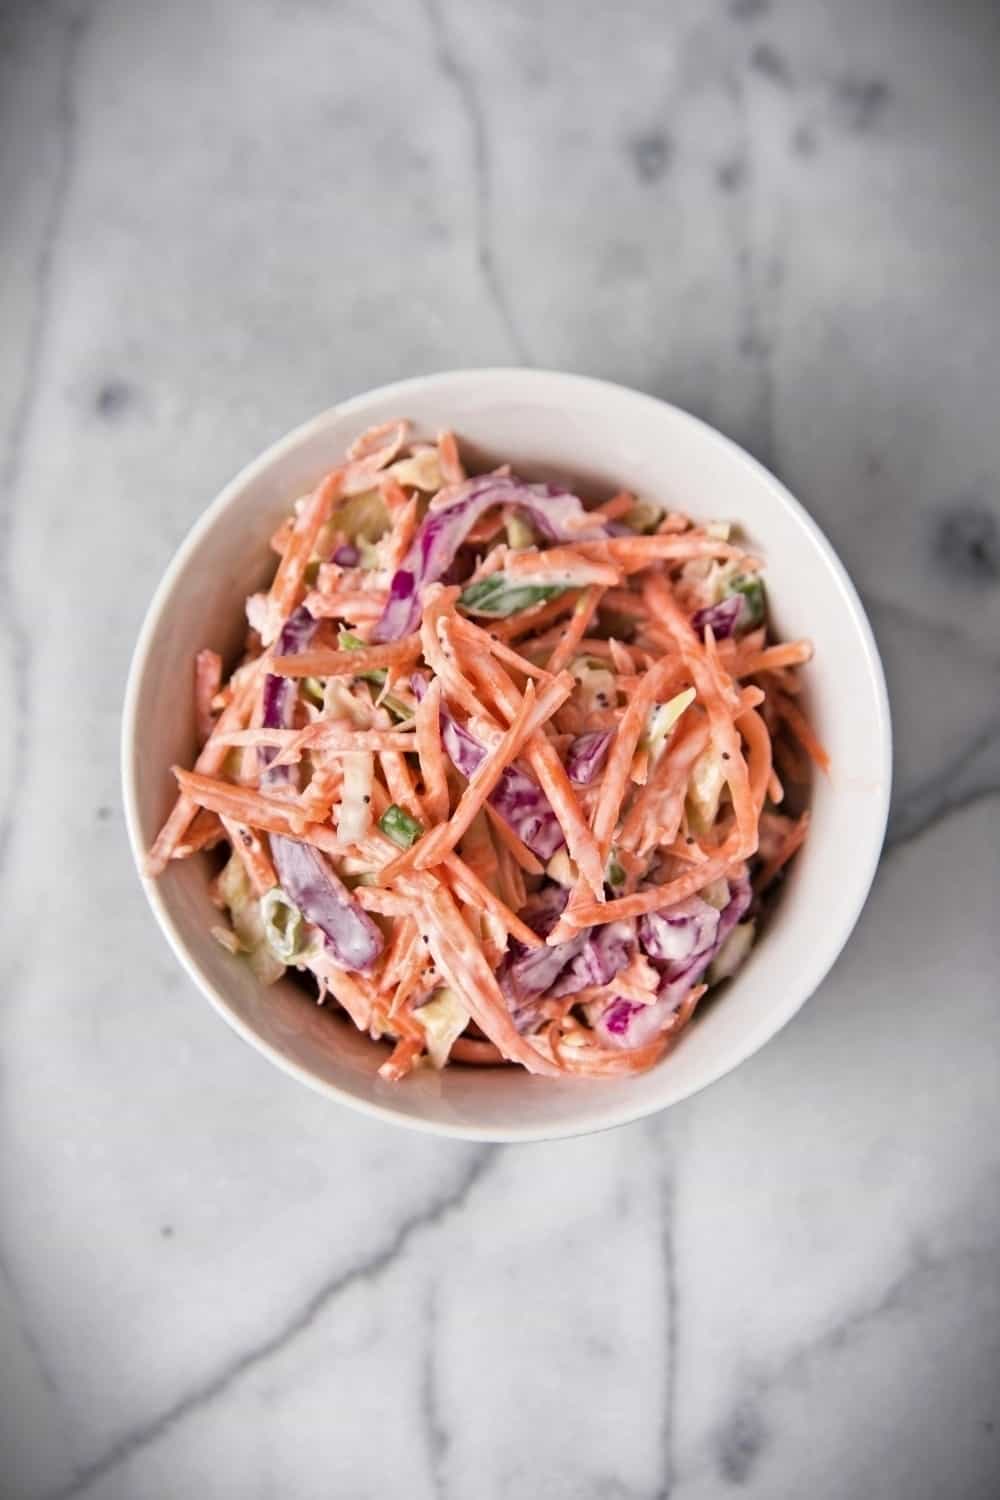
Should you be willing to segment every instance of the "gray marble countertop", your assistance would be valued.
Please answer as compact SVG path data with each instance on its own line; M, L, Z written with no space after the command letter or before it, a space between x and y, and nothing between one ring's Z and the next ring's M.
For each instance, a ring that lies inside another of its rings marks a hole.
M1000 711L998 15L989 2L688 0L583 6L566 1L67 3L0 8L0 676L3 704L0 1316L3 1332L0 1462L4 1500L310 1500L314 1497L615 1500L720 1496L983 1500L1000 1490L998 843ZM130 864L119 806L117 735L126 662L148 599L174 548L221 482L292 423L371 384L434 369L515 361L601 374L667 397L716 423L771 465L821 521L859 583L885 655L898 743L890 842L869 906L841 962L798 1021L730 1079L653 1122L576 1143L485 1149L408 1136L324 1103L241 1045L193 991L158 936Z

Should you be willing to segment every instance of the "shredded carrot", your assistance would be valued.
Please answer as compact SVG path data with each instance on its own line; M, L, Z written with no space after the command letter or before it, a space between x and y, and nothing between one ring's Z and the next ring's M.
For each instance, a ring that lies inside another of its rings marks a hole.
M558 672L568 665L586 634L603 597L604 588L595 584L587 588L577 602L570 620L549 659L547 666L550 672Z
M449 882L460 897L488 912L499 920L509 934L527 947L536 948L543 946L542 941L480 878L460 855L452 851L442 862L442 868Z
M416 744L423 783L423 799L428 819L435 825L448 817L450 802L445 757L441 741L440 724L441 686L440 680L434 679L417 708L415 716Z
M452 486L464 482L466 473L460 457L456 440L453 434L446 429L438 433L437 444L441 476L445 485Z
M574 608L579 597L579 590L572 589L528 610L519 612L506 619L498 620L491 628L491 632L496 638L507 642L531 633L568 613Z
M536 665L492 635L463 616L455 614L447 620L447 629L471 645L490 651L500 661L527 677L537 680L548 680L556 669L544 669Z
M321 528L329 518L332 507L342 492L343 474L341 470L335 470L328 474L305 504L297 517L269 593L267 607L268 643L276 638L283 622L292 612L298 602L306 570Z
M620 491L607 501L593 508L589 513L593 517L599 516L606 521L612 521L620 519L634 509L636 502L635 495L627 491Z
M498 1048L491 1042L463 1036L456 1039L452 1046L450 1057L457 1062L474 1066L491 1066L506 1065L506 1060Z
M380 752L379 760L381 769L393 802L401 807L423 824L427 824L428 816L414 784L411 772L403 754L396 750ZM410 742L405 748L409 749L415 748L413 735L407 737Z
M296 762L304 750L315 750L332 756L358 750L407 752L414 748L414 734L404 730L357 730L344 721L318 720L301 730L275 729L250 729L234 731L222 737L223 743L233 747L249 746L278 748L281 752L272 764L277 766Z
M530 550L509 553L505 560L504 571L510 577L546 578L555 575L566 577L573 587L590 584L599 584L609 588L621 583L621 575L618 569L597 558L597 553L592 558L569 546L550 548L544 551Z
M307 595L304 601L305 606L315 619L333 618L345 620L353 624L363 624L374 623L382 615L388 597L384 592L376 591L366 593L359 590L344 590L336 592L322 592L315 590Z
M813 652L811 641L796 641L749 652L737 652L736 657L736 675L743 677L787 667L801 665L811 660Z
M411 1072L423 1049L423 1039L414 1037L404 1037L397 1041L390 1056L378 1069L379 1076L390 1082L399 1082Z
M170 857L173 861L185 859L196 853L213 848L226 837L225 831L217 815L204 809L198 809L183 837L183 841L176 844Z
M683 536L663 535L616 537L600 541L578 542L573 545L580 554L604 562L614 562L626 572L638 571L657 561L679 562L707 558L738 561L750 568L756 563L743 550L711 537L694 535Z
M771 802L776 805L780 805L783 801L784 797L784 792L782 784L776 773L772 768L768 784L768 797Z
M673 905L702 889L713 880L726 875L735 863L742 860L738 839L734 839L721 847L717 854L673 881L647 888L630 896L614 899L603 904L595 902L579 906L572 914L570 925L577 928L632 918Z
M212 732L195 761L195 769L208 776L220 769L228 752L228 747L221 741L221 737L242 725L249 714L266 659L261 657L252 672L247 673L231 701L220 715ZM149 877L161 874L195 814L197 804L192 798L182 795L177 801L171 813L150 849L145 864L145 872Z
M276 675L297 678L318 677L357 676L376 669L415 662L421 653L420 636L416 634L389 643L369 646L354 650L307 650L293 656L275 657L269 669Z
M419 517L419 508L416 496L408 500L398 484L392 481L403 496L403 504L396 514L392 532L386 551L385 562L386 569L393 572L400 566L413 539L417 528Z
M192 802L252 827L310 844L328 853L343 855L345 846L330 829L307 822L297 804L221 781L199 773L186 772L176 767L174 773L182 790Z
M260 897L279 883L268 853L257 834L247 826L223 815L221 821L233 849L243 865L255 894Z
M663 685L675 669L669 657L649 671L642 680L638 691L627 707L611 746L596 812L592 821L592 829L602 857L602 864L606 862L627 786L632 759L650 711L660 694Z

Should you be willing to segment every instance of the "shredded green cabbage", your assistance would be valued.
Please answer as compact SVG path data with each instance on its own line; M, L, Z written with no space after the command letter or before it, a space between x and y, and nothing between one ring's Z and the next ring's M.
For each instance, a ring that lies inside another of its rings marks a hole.
M467 587L460 596L458 602L469 613L496 618L504 618L537 605L566 592L569 585L533 583L529 578L510 579L504 573L499 572L490 575Z

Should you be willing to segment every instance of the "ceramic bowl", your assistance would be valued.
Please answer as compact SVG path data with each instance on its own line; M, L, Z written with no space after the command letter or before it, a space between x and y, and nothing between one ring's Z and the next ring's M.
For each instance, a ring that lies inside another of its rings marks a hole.
M231 659L244 636L243 598L266 584L275 564L267 540L291 503L339 460L347 444L369 425L405 415L427 434L450 426L476 465L508 461L527 478L561 478L596 496L627 488L703 519L736 519L765 560L773 620L782 638L811 637L816 659L806 670L808 709L833 761L830 777L817 777L812 793L812 828L769 923L741 973L691 1024L675 1051L646 1075L618 1080L549 1080L529 1076L518 1068L425 1070L394 1086L377 1078L382 1049L325 1010L313 1006L294 982L262 989L245 963L227 953L209 934L218 916L209 901L209 859L175 862L157 882L144 880L148 900L168 941L195 984L235 1031L276 1064L329 1098L398 1124L460 1138L513 1142L576 1135L629 1122L676 1103L729 1072L780 1031L824 978L851 933L871 884L882 845L890 792L890 722L882 668L863 607L839 559L811 517L777 480L739 447L691 415L647 395L586 377L515 369L439 373L374 390L327 411L284 437L246 467L210 504L173 558L151 604L132 661L123 718L123 794L136 861L163 821L176 792L170 766L191 763L194 745L190 663L197 648L210 645Z

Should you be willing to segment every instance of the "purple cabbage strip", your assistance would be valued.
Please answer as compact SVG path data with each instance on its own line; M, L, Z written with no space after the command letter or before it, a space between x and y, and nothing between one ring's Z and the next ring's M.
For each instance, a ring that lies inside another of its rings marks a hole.
M670 964L687 964L700 953L711 948L716 941L720 920L720 911L697 896L693 896L668 908L641 916L639 923L639 938L645 952L652 962Z
M578 497L554 485L526 483L516 478L493 474L470 479L456 489L448 505L427 515L393 578L386 606L370 637L374 644L399 639L416 629L420 620L419 590L444 576L469 532L483 514L494 505L510 505L529 513L534 525L550 541L593 540L608 534L605 523L586 524L586 514Z
M745 606L746 601L741 593L735 593L715 604L701 609L694 614L691 623L696 632L701 636L707 627L711 626L715 640L728 639L734 634Z
M270 835L271 851L282 888L310 923L322 930L326 948L332 960L349 971L369 972L383 949L382 933L370 917L352 898L319 850L275 834ZM264 684L263 719L264 728L292 728L297 691L296 681L269 673ZM284 624L275 649L277 655L294 655L308 648L319 623L301 605ZM259 751L265 766L260 782L263 788L292 785L295 770L292 766L274 767L267 764L277 753L272 748Z
M352 543L346 542L340 544L333 553L331 560L334 564L346 568L353 568L358 566L361 556L359 549Z
M271 848L282 889L308 920L322 931L330 956L345 969L356 972L370 972L382 950L383 941L381 932L366 912L357 905L321 853L311 846L272 835Z
M612 730L599 730L585 733L577 737L569 746L566 758L566 770L570 780L577 785L589 785L600 770L606 758L613 736Z
M651 931L645 918L640 925L640 937L648 956L656 963L656 954L650 946L650 937L658 948L675 941L687 928L685 941L693 939L692 951L685 957L673 959L664 966L657 1001L643 1006L617 996L595 1023L595 1029L606 1043L623 1048L641 1047L654 1038L680 1006L685 996L701 978L731 932L749 909L752 894L749 881L744 879L730 885L730 899L712 924L690 901L651 915L662 920L664 925ZM681 925L671 929L669 920L683 908L692 908L681 916ZM700 908L709 905L692 898Z
M564 943L531 950L512 938L507 954L497 972L497 979L518 1030L528 1031L537 1023L540 1000L568 995L590 986L608 984L629 962L635 950L634 931L630 923L613 923L580 931ZM565 906L568 893L559 886L546 886L530 898L520 912L522 918L541 938L548 935Z
M572 959L550 991L551 999L572 994L587 987L609 984L616 975L627 966L635 950L635 934L631 923L616 922L589 929L582 950Z
M547 861L565 842L561 828L548 800L533 779L515 766L508 766L502 774L488 801L528 848L541 860ZM442 745L455 767L467 778L472 776L488 752L469 730L457 722L443 703L440 715ZM419 673L410 678L412 689L419 702L426 690L426 679Z

